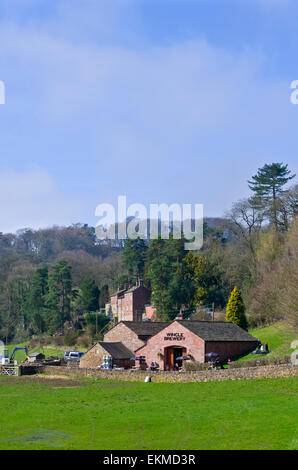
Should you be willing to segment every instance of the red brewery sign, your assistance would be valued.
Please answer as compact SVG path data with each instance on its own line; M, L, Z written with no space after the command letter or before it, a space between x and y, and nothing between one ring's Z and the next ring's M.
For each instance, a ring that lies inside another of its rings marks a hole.
M185 337L183 333L167 333L165 337L164 336L164 341L184 341L185 339Z

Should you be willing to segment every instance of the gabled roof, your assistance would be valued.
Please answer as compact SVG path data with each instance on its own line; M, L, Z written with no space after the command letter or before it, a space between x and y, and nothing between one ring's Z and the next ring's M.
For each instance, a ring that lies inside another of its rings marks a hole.
M156 334L164 328L171 324L172 323L171 321L167 322L139 322L127 321L123 321L119 323L122 323L129 328L135 333L139 336L152 336Z
M126 290L128 291L125 292L130 293L128 292L133 292L141 288L147 290L149 292L150 292L145 286L141 285L138 285L134 286Z
M184 321L176 321L189 330L194 333L205 341L249 341L253 342L258 340L240 327L231 322L219 321L191 321L186 320Z
M198 336L205 341L248 341L252 342L257 341L257 339L238 326L230 322L208 321L175 320L171 321L165 322L144 322L122 321L116 324L112 329L115 328L122 323L133 332L140 337L144 337L145 341L173 323L177 322Z
M108 352L113 358L118 359L129 359L134 357L134 353L129 350L122 342L99 342L101 343L97 343Z
M127 289L123 289L119 290L113 293L113 295L112 293L110 297L116 296L117 294L117 296L122 295L126 292Z

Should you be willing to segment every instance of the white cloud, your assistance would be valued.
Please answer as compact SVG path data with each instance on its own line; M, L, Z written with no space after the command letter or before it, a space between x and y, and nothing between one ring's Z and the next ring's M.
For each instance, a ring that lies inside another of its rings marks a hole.
M27 227L36 229L60 224L63 225L78 222L78 216L82 211L82 205L78 200L69 198L59 190L48 173L42 170L35 170L27 172L20 172L8 171L0 173L0 210L1 216L0 231L5 232L14 232L18 229Z
M263 57L256 52L244 51L240 54L232 54L223 49L213 47L203 41L197 41L165 47L134 50L122 47L80 45L67 42L36 31L11 26L1 27L0 40L4 45L0 53L0 59L5 63L5 58L15 56L15 68L21 72L24 82L24 94L27 84L33 90L32 105L43 121L57 126L74 121L83 121L85 117L93 120L92 124L96 126L100 134L113 136L118 127L121 134L123 128L133 127L136 133L141 133L146 127L147 132L162 133L165 137L174 130L176 138L187 136L197 130L210 130L216 125L229 125L241 108L248 95L260 97L267 85L262 79Z
M59 156L68 160L69 165L80 158L90 170L90 177L97 176L101 194L130 194L138 199L130 202L145 202L139 196L147 196L168 202L181 200L203 202L210 198L210 179L220 198L220 204L213 195L213 206L209 208L209 213L218 214L216 210L225 197L227 208L241 193L248 177L267 158L280 160L277 138L287 144L295 139L297 119L294 108L289 106L289 83L266 77L266 58L257 51L245 50L237 53L214 47L203 41L195 41L163 47L131 48L69 41L46 30L3 23L0 32L0 69L5 71L5 81L9 90L9 102L14 104L16 110L23 105L35 119L36 132L44 127L54 138L64 138L62 131L66 129L67 138L77 140L79 134L90 152L82 155L74 154ZM42 178L29 172L21 175L11 173L9 178L15 188L14 177L23 191L16 191L16 200L1 211L7 227L35 226L53 223L67 223L80 220L79 211L70 200L57 189L52 179L45 173ZM96 200L87 213L92 214L96 205L110 200ZM187 176L187 184L177 184L181 179ZM31 203L24 205L23 193ZM32 194L27 182L32 180ZM141 176L146 171L146 180ZM157 189L153 194L153 183ZM43 206L49 208L44 213ZM13 212L18 214L18 222Z

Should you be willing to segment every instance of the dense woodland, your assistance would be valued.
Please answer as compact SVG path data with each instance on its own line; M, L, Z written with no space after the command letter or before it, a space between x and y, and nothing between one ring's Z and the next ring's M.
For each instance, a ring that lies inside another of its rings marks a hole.
M93 338L96 330L104 327L108 320L102 313L96 319L94 313L104 307L112 292L128 282L132 284L140 277L152 293L151 300L157 308L158 318L163 320L175 317L181 308L187 317L201 303L209 307L213 302L217 310L225 309L235 285L245 307L245 326L263 325L284 318L298 328L298 264L297 260L298 230L298 187L290 170L283 163L273 163L260 168L248 183L252 197L235 202L229 212L220 219L204 219L204 245L198 252L184 250L184 239L178 240L171 235L168 240L128 239L125 243L114 241L100 241L96 238L95 229L87 225L77 224L70 227L55 227L37 230L23 229L14 234L0 234L0 338L6 342L27 340L33 335L72 335L77 338L82 332L78 329L78 318L87 312L88 335Z

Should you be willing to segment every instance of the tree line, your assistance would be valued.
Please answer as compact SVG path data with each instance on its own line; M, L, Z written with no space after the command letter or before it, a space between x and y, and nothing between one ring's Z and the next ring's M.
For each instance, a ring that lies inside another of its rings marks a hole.
M96 237L94 228L84 224L40 230L23 229L14 234L0 234L0 338L8 341L21 340L33 334L49 334L64 333L65 327L76 329L79 316L88 312L87 322L93 335L95 328L103 327L107 320L105 316L95 317L94 312L103 308L111 293L127 283L134 284L139 277L152 292L151 300L157 309L158 320L173 319L181 308L186 315L200 304L211 305L218 309L225 307L235 286L245 305L245 321L252 325L265 324L279 318L286 318L297 326L298 301L297 296L297 239L298 184L288 187L295 176L283 163L265 164L247 183L252 193L249 198L235 202L229 212L215 224L204 223L204 245L199 251L184 251L184 239L175 239L172 233L167 240L157 239L149 241L141 238L129 239L123 244L117 241L99 241Z
M184 250L184 240L175 240L173 236L166 240L152 240L148 245L143 239L127 240L122 259L123 264L127 272L122 281L132 281L137 277L143 277L146 285L152 292L151 299L157 309L158 319L167 319L174 318L179 310L190 311L200 303L207 305L212 304L219 309L227 305L230 296L235 287L243 299L246 310L245 316L239 311L243 325L247 326L248 322L253 326L265 324L280 318L285 318L297 326L298 308L297 291L297 242L298 184L285 188L295 177L284 163L274 163L265 165L247 182L252 194L249 198L235 202L220 224L213 228L204 223L204 245L198 252Z

